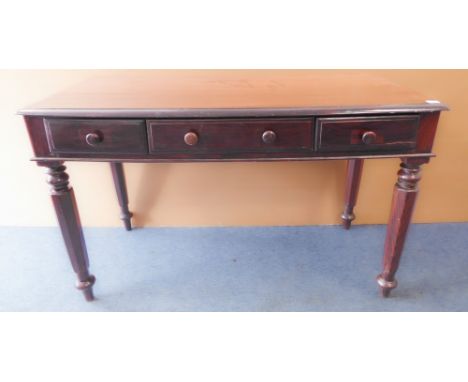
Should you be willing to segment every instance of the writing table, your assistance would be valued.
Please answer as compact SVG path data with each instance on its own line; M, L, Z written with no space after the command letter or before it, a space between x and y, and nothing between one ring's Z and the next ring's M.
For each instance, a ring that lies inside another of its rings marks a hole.
M385 298L397 284L395 276L398 267L417 194L421 165L429 162L440 112L448 109L445 105L379 78L351 71L278 70L156 70L131 72L104 73L20 111L24 118L34 152L34 161L47 169L47 180L51 188L51 197L72 266L78 278L77 286L89 301L94 298L92 288L96 278L89 271L89 262L75 197L64 165L64 161L109 161L121 210L121 217L128 231L132 228L122 162L158 162L344 160L348 161L344 208L342 219L344 228L349 229L353 218L364 160L376 158L402 158L394 190L384 249L383 271L376 279Z

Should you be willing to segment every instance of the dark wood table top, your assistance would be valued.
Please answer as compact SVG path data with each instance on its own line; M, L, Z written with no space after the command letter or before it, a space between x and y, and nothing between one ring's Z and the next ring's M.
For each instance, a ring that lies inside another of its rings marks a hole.
M347 113L362 114L382 111L391 112L414 112L447 110L447 106L435 100L428 100L425 96L376 76L352 70L124 70L120 71L104 71L96 76L19 111L22 115L35 115L85 117L179 117L255 116L304 115Z

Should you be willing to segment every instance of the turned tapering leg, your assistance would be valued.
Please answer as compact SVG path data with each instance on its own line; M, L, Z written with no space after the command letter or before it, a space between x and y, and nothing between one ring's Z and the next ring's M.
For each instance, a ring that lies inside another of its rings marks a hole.
M397 281L395 277L399 264L408 230L418 191L418 183L420 179L420 164L425 163L415 159L404 160L398 173L398 179L394 189L390 217L388 224L384 249L383 272L376 278L383 296L388 297L391 290L397 287Z
M354 208L356 204L360 183L362 172L363 165L364 161L363 159L354 159L352 160L348 160L347 171L346 187L345 196L345 206L343 214L341 216L342 220L342 224L345 229L350 229L351 223L355 218L354 212Z
M94 299L92 287L95 282L95 277L89 273L89 261L76 202L73 189L69 185L69 177L62 162L42 162L38 164L47 168L47 181L51 187L50 192L52 200L65 244L73 269L77 275L78 280L75 286L80 290L82 290L87 301L91 301Z
M124 172L122 163L118 162L111 162L110 164L114 183L121 211L120 218L124 223L126 230L130 231L132 229L131 224L131 218L133 214L129 211L128 206L128 200L127 191Z

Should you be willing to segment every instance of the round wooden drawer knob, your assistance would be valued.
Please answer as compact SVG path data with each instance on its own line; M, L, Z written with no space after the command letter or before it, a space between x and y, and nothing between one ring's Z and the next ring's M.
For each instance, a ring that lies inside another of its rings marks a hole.
M100 134L96 133L88 133L85 138L86 141L88 145L93 146L95 146L101 143L102 142L102 138Z
M263 142L267 144L272 144L274 141L275 143L276 137L277 137L275 132L270 130L266 130L262 135L262 138Z
M365 132L362 136L362 142L365 144L371 144L376 142L376 140L377 136L375 132L371 131L367 131L369 132Z
M198 142L198 135L194 132L189 132L184 135L184 141L187 145L192 146L196 145Z

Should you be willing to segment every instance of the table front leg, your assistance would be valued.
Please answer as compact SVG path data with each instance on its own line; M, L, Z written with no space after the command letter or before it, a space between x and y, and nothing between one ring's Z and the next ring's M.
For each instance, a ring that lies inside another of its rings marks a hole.
M383 272L376 278L383 296L388 297L391 290L397 287L397 281L394 274L397 272L412 214L418 192L418 183L420 180L420 165L427 162L427 159L415 159L405 159L400 166L397 183L395 184L392 202L390 217L388 224L384 249Z
M95 277L89 273L89 261L83 234L77 206L73 190L69 185L69 177L65 170L66 168L60 160L55 162L42 162L38 164L47 168L47 181L51 187L50 192L52 200L64 241L73 269L77 275L78 280L75 286L83 292L87 301L91 301L94 299L92 287L95 282Z
M132 230L131 223L131 218L133 215L128 208L128 198L126 185L124 172L123 168L123 164L119 162L111 162L110 165L113 179L121 212L120 217L123 222L126 229L128 231Z
M355 218L354 212L354 208L356 204L360 183L362 172L363 165L364 161L363 159L355 159L351 160L348 160L347 171L346 187L345 198L345 206L343 214L341 215L343 227L346 229L350 229L351 223Z

